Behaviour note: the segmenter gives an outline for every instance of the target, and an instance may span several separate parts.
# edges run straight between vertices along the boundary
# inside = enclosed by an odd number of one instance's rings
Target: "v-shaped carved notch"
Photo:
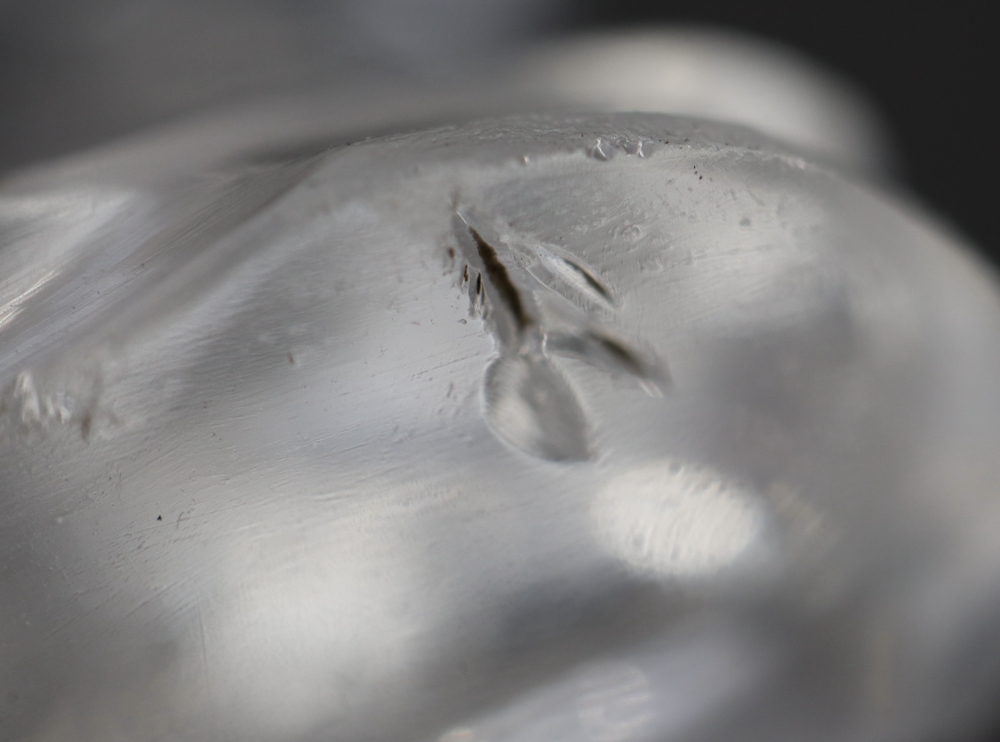
[[[576,392],[551,362],[550,354],[572,356],[611,374],[632,376],[650,394],[660,397],[670,382],[665,365],[653,354],[639,349],[600,325],[589,310],[615,311],[615,298],[603,277],[579,259],[558,248],[533,241],[510,244],[483,236],[487,231],[466,211],[456,209],[452,227],[464,257],[463,283],[468,283],[473,311],[478,310],[497,340],[499,356],[486,370],[484,401],[486,418],[494,431],[511,445],[534,456],[559,462],[590,459],[589,424]],[[559,320],[553,325],[545,318],[554,311]],[[539,299],[548,311],[542,313]]]

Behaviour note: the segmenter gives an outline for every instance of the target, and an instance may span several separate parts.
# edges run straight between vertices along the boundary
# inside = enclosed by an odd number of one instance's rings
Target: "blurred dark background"
[[[417,76],[447,75],[454,68],[466,68],[541,37],[582,30],[674,23],[723,26],[768,38],[807,54],[860,86],[882,111],[900,147],[903,179],[929,204],[974,241],[996,263],[1000,263],[1000,232],[993,211],[1000,156],[992,99],[1000,86],[991,13],[987,4],[729,2],[718,0],[684,3],[661,0],[0,0],[0,172],[99,142],[224,99],[335,80],[349,67],[392,68]]]
[[[1000,143],[994,99],[1000,87],[1000,65],[993,8],[987,3],[911,3],[875,2],[799,3],[760,0],[744,2],[709,0],[687,3],[651,0],[595,0],[582,9],[575,22],[592,27],[631,25],[654,22],[713,24],[746,31],[775,40],[806,53],[860,86],[880,109],[899,145],[903,177],[920,196],[973,240],[995,264],[1000,264],[1000,228],[996,215],[997,175],[1000,170]]]

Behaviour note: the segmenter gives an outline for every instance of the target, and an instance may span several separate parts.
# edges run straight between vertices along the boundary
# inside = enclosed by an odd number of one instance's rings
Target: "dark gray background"
[[[901,147],[905,178],[918,194],[965,232],[995,261],[1000,259],[1000,229],[993,211],[1000,152],[992,101],[1000,84],[992,19],[985,4],[951,4],[742,2],[702,0],[696,3],[631,0],[0,0],[0,171],[76,149],[225,98],[336,79],[348,64],[432,79],[484,64],[535,38],[586,28],[665,23],[717,24],[767,37],[808,53],[861,86],[882,109]]]

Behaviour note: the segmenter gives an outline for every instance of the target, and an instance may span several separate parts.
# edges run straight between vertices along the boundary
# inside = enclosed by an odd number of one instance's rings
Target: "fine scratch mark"
[[[607,288],[591,271],[574,261],[564,259],[567,264],[581,275],[589,286],[604,299],[609,303],[613,302],[612,296]]]
[[[473,227],[469,226],[469,230],[477,248],[478,255],[482,261],[488,277],[514,317],[520,331],[530,326],[533,322],[525,309],[520,293],[512,281],[506,267],[500,260],[495,249],[485,241],[482,237]]]

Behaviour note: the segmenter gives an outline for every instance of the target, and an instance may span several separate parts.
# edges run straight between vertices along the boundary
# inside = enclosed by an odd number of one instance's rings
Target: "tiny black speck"
[[[158,521],[162,521],[162,515],[158,515],[156,520]]]

